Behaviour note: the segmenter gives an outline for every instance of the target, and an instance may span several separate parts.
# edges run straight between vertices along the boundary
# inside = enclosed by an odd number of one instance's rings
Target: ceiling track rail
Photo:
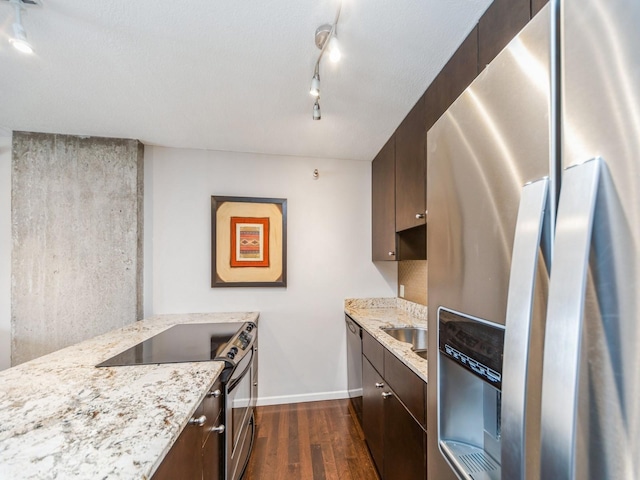
[[[42,7],[42,2],[39,0],[17,0],[17,3],[26,8],[27,7]],[[0,0],[8,3],[12,0]]]

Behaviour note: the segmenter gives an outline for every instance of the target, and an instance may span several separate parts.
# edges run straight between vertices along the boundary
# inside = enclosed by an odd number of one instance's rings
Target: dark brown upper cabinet
[[[531,18],[532,18],[547,4],[549,0],[531,0]]]
[[[372,163],[372,261],[381,261],[396,260],[395,208],[395,136],[392,136],[374,159]]]
[[[426,129],[430,129],[437,120],[451,105],[464,90],[471,84],[478,74],[478,27],[475,27],[452,56],[428,88],[425,94],[426,106]]]
[[[531,0],[494,0],[493,2],[481,18],[478,25],[479,31],[479,44],[478,56],[479,70],[482,71],[496,56],[517,34],[527,24],[531,17]]]
[[[396,208],[395,228],[397,232],[425,224],[426,182],[426,119],[425,96],[424,94],[415,105],[397,129],[395,135],[396,146],[395,155],[395,174]]]
[[[428,222],[428,206],[426,202],[426,176],[428,161],[426,149],[426,133],[473,81],[481,70],[507,45],[548,0],[494,0],[475,27],[458,48],[374,160],[372,166],[372,257],[373,261],[388,260],[420,260],[426,258],[426,226]]]

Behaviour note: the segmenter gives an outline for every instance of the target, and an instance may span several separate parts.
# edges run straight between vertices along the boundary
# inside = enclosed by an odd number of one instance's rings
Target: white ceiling
[[[127,0],[42,0],[42,7],[30,8],[23,16],[23,24],[36,51],[31,57],[20,53],[7,43],[14,12],[8,2],[0,0],[0,129],[132,138],[154,145],[230,151],[363,160],[372,159],[480,17],[492,0],[344,0],[338,31],[343,57],[337,65],[325,58],[321,65],[322,121],[311,120],[313,100],[308,91],[318,51],[313,40],[317,26],[333,21],[339,0]]]

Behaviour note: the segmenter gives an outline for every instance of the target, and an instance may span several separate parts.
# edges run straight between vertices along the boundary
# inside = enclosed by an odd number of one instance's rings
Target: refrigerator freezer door
[[[549,9],[545,8],[479,76],[430,130],[427,136],[428,178],[427,199],[429,215],[427,234],[428,259],[429,317],[435,321],[440,306],[503,325],[505,321],[509,275],[516,220],[522,185],[549,175],[549,53]],[[437,382],[430,382],[428,386],[428,460],[429,478],[448,480],[455,477],[438,448],[437,419]],[[542,337],[546,307],[545,292],[547,287],[546,268],[540,254],[533,317],[533,327],[536,339]],[[429,330],[429,351],[438,352],[436,323]],[[429,377],[437,378],[438,362],[429,360]],[[534,340],[533,350],[541,357],[540,340]],[[526,459],[535,469],[537,464],[534,453]],[[536,379],[536,372],[529,379]]]
[[[563,150],[565,167],[578,164],[590,158],[601,157],[606,167],[602,172],[595,215],[585,302],[576,432],[576,478],[591,480],[607,478],[640,478],[640,325],[640,169],[640,57],[637,52],[640,41],[640,2],[636,0],[565,0],[561,3],[563,39],[562,56],[563,85]],[[557,318],[549,318],[548,322],[563,322]]]
[[[582,478],[576,476],[575,467],[576,421],[581,341],[588,262],[602,160],[595,159],[584,164],[568,169],[564,176],[558,211],[554,260],[550,283],[547,330],[545,343],[542,400],[541,451],[541,478],[565,479]]]

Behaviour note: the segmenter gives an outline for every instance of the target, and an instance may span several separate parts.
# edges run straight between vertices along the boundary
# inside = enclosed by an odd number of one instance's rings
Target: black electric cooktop
[[[182,324],[176,325],[148,339],[95,366],[98,367],[154,364],[210,361],[218,357],[229,341],[242,327],[245,323],[239,322],[227,323]]]

